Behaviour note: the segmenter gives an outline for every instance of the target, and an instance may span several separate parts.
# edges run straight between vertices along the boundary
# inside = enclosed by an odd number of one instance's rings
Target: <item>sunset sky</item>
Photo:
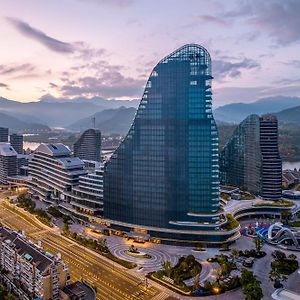
[[[141,97],[144,85],[151,70],[160,59],[182,45],[188,43],[197,43],[206,47],[211,54],[213,63],[213,77],[214,107],[231,102],[250,102],[262,97],[277,95],[300,96],[300,0],[283,0],[220,1],[182,0],[55,0],[48,1],[32,0],[0,0],[0,96],[19,101],[33,101],[50,96],[67,99],[98,96],[110,99],[137,99]]]

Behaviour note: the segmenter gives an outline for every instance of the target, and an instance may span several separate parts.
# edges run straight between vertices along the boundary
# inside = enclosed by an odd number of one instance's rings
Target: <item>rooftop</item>
[[[69,148],[65,145],[61,143],[49,144],[43,143],[38,146],[38,148],[34,151],[37,152],[44,153],[54,157],[58,156],[70,156],[71,154],[71,152]]]
[[[46,271],[53,261],[53,257],[52,259],[48,257],[45,253],[40,250],[34,245],[30,243],[30,242],[23,239],[20,234],[16,232],[4,227],[0,227],[0,240],[10,240],[13,244],[13,246],[16,251],[19,255],[24,257],[27,261],[34,263],[35,263],[37,269],[41,272],[42,272]]]
[[[17,156],[17,153],[11,145],[10,143],[0,143],[0,155],[3,156]]]

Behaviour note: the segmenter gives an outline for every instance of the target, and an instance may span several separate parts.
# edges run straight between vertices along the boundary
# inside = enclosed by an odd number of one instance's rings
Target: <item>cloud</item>
[[[86,60],[103,55],[105,53],[105,49],[99,48],[94,48],[90,47],[87,43],[81,41],[72,43],[64,42],[56,39],[37,29],[33,27],[27,23],[19,19],[7,17],[7,21],[17,29],[21,34],[38,42],[50,50],[56,52],[64,54],[75,54],[75,58]]]
[[[10,90],[10,89],[9,85],[5,84],[0,82],[0,88],[6,88],[4,89]]]
[[[219,59],[213,61],[213,75],[218,81],[218,79],[222,79],[226,77],[234,78],[240,76],[242,72],[242,70],[247,70],[256,68],[260,68],[260,64],[256,61],[252,59],[244,58],[242,61],[238,62],[231,62]]]
[[[25,36],[35,40],[49,49],[56,52],[63,53],[73,53],[75,49],[73,44],[65,42],[53,38],[49,36],[45,33],[35,28],[34,28],[27,23],[21,20],[15,18],[7,17],[8,22],[14,26],[19,32]]]
[[[93,76],[84,76],[77,79],[71,80],[65,79],[63,80],[65,84],[58,88],[59,92],[65,97],[71,97],[86,96],[90,97],[95,96],[100,96],[106,98],[129,97],[136,97],[141,96],[142,90],[146,81],[123,76],[120,72],[116,71],[111,71],[109,72],[104,72],[100,75],[95,77]]]
[[[300,68],[300,60],[292,60],[288,61],[283,63],[283,64],[297,68]]]
[[[13,75],[17,73],[21,73],[26,74],[30,73],[35,70],[35,66],[31,65],[33,64],[26,63],[25,64],[15,65],[17,64],[7,65],[0,65],[0,75]]]
[[[88,2],[93,3],[101,5],[111,6],[118,7],[126,7],[131,6],[134,2],[134,0],[76,0],[78,1],[87,3],[85,2]]]
[[[220,17],[217,17],[209,15],[199,15],[194,17],[194,18],[196,21],[200,21],[202,22],[215,24],[221,26],[226,26],[230,24],[231,23],[227,20]]]
[[[275,0],[271,1],[251,1],[237,2],[241,5],[236,9],[225,14],[225,17],[230,18],[247,18],[245,22],[254,27],[259,32],[265,33],[270,36],[275,43],[282,46],[291,44],[300,41],[300,17],[299,19],[300,4],[299,0]]]

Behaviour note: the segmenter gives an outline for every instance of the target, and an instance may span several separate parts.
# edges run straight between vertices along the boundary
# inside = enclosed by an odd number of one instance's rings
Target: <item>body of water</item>
[[[29,149],[34,150],[41,144],[37,142],[28,142],[24,141],[24,145],[23,147],[26,151],[29,147]]]
[[[296,167],[296,169],[300,169],[300,161],[283,161],[282,166],[283,169],[289,169],[294,170]]]

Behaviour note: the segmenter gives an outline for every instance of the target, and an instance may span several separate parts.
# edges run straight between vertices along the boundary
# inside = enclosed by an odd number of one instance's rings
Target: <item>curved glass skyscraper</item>
[[[219,175],[218,152],[218,137],[216,125],[212,114],[211,69],[211,61],[209,53],[203,47],[193,44],[188,44],[178,49],[160,61],[154,68],[147,82],[144,93],[132,125],[125,139],[107,163],[104,180],[104,212],[107,219],[113,220],[114,225],[126,226],[130,229],[139,227],[146,229],[153,236],[158,236],[165,239],[203,239],[202,234],[207,235],[204,239],[208,240],[207,231],[213,231],[213,239],[217,239],[215,230],[219,228],[222,222],[219,209]]]
[[[240,123],[227,143],[222,151],[220,161],[220,171],[222,183],[237,186],[261,197],[265,199],[270,199],[277,200],[281,198],[282,194],[282,163],[278,147],[278,125],[277,118],[272,115],[264,115],[260,117],[257,115],[250,115]]]

